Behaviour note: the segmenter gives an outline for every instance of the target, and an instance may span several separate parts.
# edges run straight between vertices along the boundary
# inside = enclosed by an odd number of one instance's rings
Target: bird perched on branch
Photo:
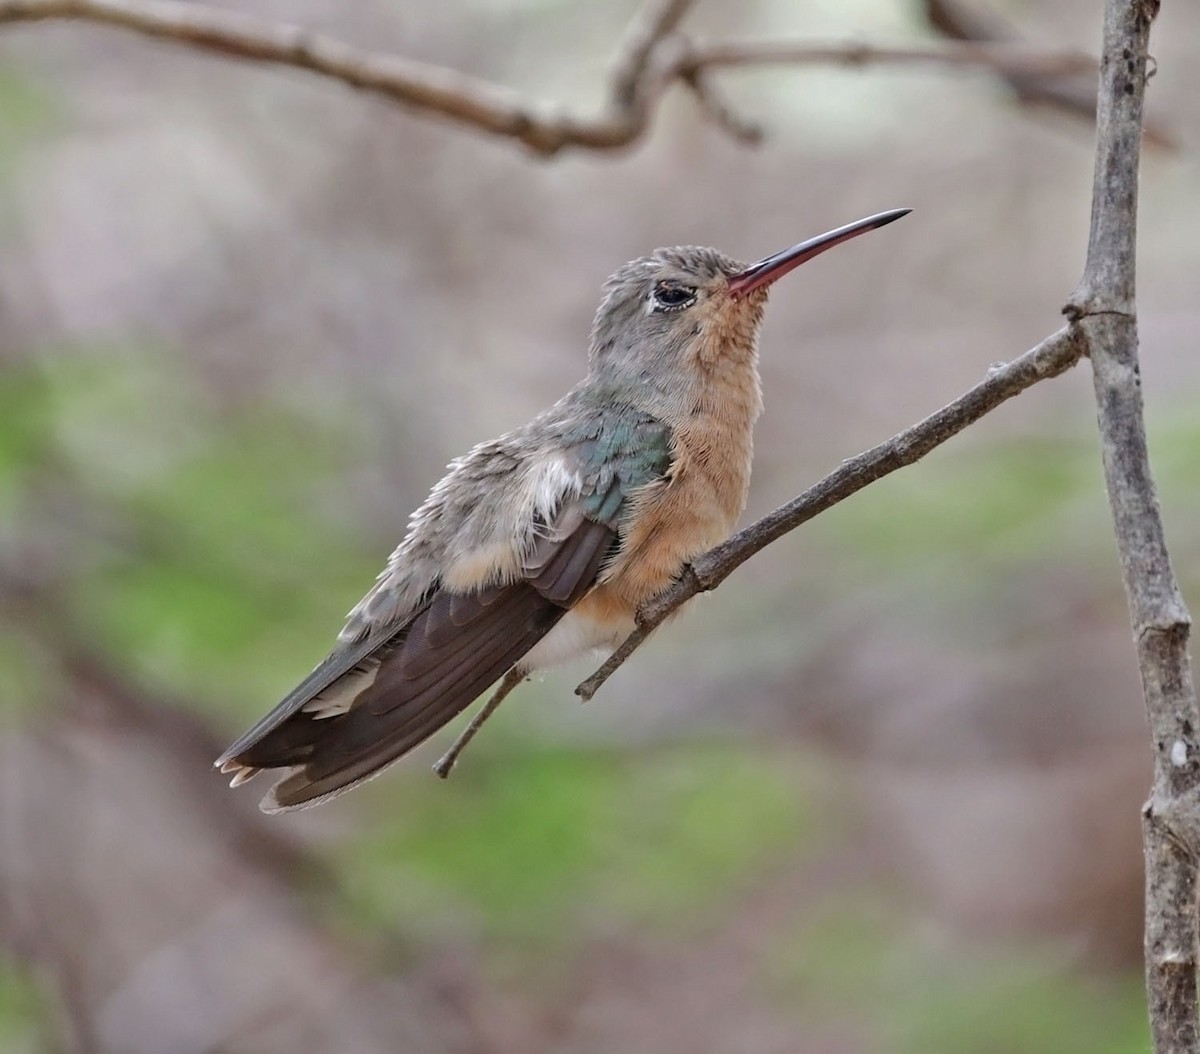
[[[751,469],[752,429],[761,407],[756,343],[769,286],[778,278],[829,248],[894,221],[910,211],[901,208],[863,219],[746,266],[711,248],[665,248],[624,265],[608,280],[592,329],[587,378],[526,425],[459,457],[412,518],[408,532],[369,593],[353,608],[332,652],[285,698],[215,762],[235,787],[264,770],[281,770],[281,777],[261,804],[268,813],[316,804],[375,775],[444,726],[498,679],[504,678],[486,713],[529,672],[603,648],[615,648],[634,629],[638,607],[670,585],[692,558],[728,537],[745,505]],[[450,754],[440,763],[443,776],[454,762]]]

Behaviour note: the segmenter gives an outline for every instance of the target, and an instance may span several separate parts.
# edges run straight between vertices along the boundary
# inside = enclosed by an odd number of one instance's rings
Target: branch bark
[[[1107,0],[1098,109],[1098,131],[1090,238],[1084,274],[1065,311],[1086,336],[1092,361],[1103,461],[1154,752],[1154,778],[1151,796],[1143,811],[1146,876],[1145,955],[1151,1026],[1156,1054],[1194,1054],[1200,1047],[1197,1018],[1197,861],[1200,838],[1200,724],[1188,648],[1191,621],[1172,570],[1148,456],[1142,406],[1135,297],[1135,264],[1138,173],[1150,27],[1159,7],[1159,0]]]
[[[648,132],[658,100],[676,81],[691,91],[702,109],[719,127],[745,142],[757,141],[759,130],[720,104],[707,81],[706,73],[719,68],[771,65],[930,65],[987,71],[1006,77],[1095,70],[1095,60],[1076,51],[1043,51],[1009,43],[956,42],[936,47],[879,47],[857,43],[750,42],[703,45],[684,40],[677,29],[694,0],[649,0],[628,27],[614,64],[605,108],[595,116],[575,116],[552,104],[455,70],[384,53],[363,50],[323,34],[185,0],[0,0],[0,25],[62,20],[87,21],[226,56],[305,70],[405,106],[420,113],[520,143],[539,155],[551,156],[568,147],[604,151],[629,147]]]
[[[588,701],[663,621],[694,595],[716,588],[730,573],[764,547],[873,482],[916,461],[995,408],[1040,381],[1061,374],[1077,362],[1084,353],[1084,344],[1074,325],[1058,331],[1010,363],[993,368],[986,379],[937,412],[886,441],[848,460],[800,495],[697,558],[673,585],[649,602],[638,614],[638,627],[594,674],[576,688],[576,694]]]

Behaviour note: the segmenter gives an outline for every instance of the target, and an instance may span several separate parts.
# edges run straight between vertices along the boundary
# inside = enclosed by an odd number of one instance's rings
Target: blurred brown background
[[[446,736],[363,790],[309,814],[262,818],[259,785],[228,792],[210,759],[317,661],[451,455],[525,420],[580,377],[599,286],[616,265],[661,244],[708,243],[747,260],[875,210],[913,206],[906,222],[807,267],[775,290],[761,349],[766,398],[748,518],[769,511],[846,457],[925,415],[1051,331],[1083,263],[1092,172],[1091,129],[1081,120],[1022,106],[989,74],[903,67],[769,69],[713,75],[730,102],[769,130],[757,151],[731,141],[674,90],[642,143],[616,156],[569,152],[550,162],[304,74],[232,62],[82,24],[0,32],[0,1014],[0,1049],[16,1052],[533,1051],[992,1052],[1120,1054],[1148,1049],[1140,980],[1140,806],[1150,775],[1137,678],[1100,472],[1087,364],[1005,406],[957,440],[772,546],[639,653],[586,709],[571,694],[586,667],[551,674],[506,705],[446,784],[428,772]],[[1151,113],[1179,142],[1144,159],[1139,294],[1151,446],[1177,571],[1194,609],[1200,599],[1198,343],[1200,7],[1167,2],[1155,30]],[[470,72],[585,110],[601,98],[608,64],[634,4],[482,0],[458,5],[245,1],[229,6]],[[707,2],[686,23],[699,37],[937,42],[916,0]],[[1036,44],[1097,49],[1102,5],[1094,0],[994,0],[989,6]]]

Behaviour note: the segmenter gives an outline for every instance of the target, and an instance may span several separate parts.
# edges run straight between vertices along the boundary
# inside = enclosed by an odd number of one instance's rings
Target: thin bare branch
[[[715,588],[735,569],[767,545],[884,476],[913,463],[1010,398],[1042,380],[1059,375],[1076,363],[1083,354],[1083,344],[1074,326],[1060,330],[1007,365],[992,368],[987,378],[948,405],[888,440],[848,460],[805,492],[694,560],[674,584],[651,601],[639,612],[637,629],[596,672],[575,689],[586,702],[660,624],[692,596]]]
[[[711,121],[734,139],[749,146],[756,146],[762,141],[765,135],[762,125],[740,114],[727,103],[713,85],[702,67],[680,73],[682,81],[691,92],[701,110]]]
[[[625,133],[608,122],[592,122],[583,127],[510,89],[453,70],[392,55],[361,50],[333,38],[290,25],[271,23],[243,14],[179,0],[0,0],[0,24],[63,19],[85,20],[128,30],[154,38],[234,57],[304,69],[423,111],[494,135],[515,138],[536,151],[549,154],[570,142],[602,148]]]
[[[59,20],[88,21],[231,57],[305,70],[413,109],[491,135],[518,141],[536,153],[549,157],[568,147],[607,151],[628,147],[647,133],[657,100],[675,81],[690,86],[705,112],[722,128],[745,141],[755,139],[757,130],[718,101],[702,75],[718,68],[770,65],[835,64],[855,66],[874,64],[949,66],[1009,74],[1094,69],[1094,61],[1076,52],[1045,52],[1008,44],[955,43],[935,48],[877,47],[857,42],[825,44],[773,42],[698,45],[682,40],[677,30],[692,0],[650,0],[631,24],[617,56],[606,108],[592,116],[571,115],[555,105],[458,71],[397,56],[360,49],[323,34],[185,0],[0,0],[0,25]]]
[[[1092,213],[1087,260],[1081,281],[1065,310],[1086,338],[1092,360],[1102,454],[1154,752],[1154,783],[1143,814],[1146,875],[1145,954],[1151,1026],[1156,1054],[1194,1054],[1200,1047],[1197,1014],[1197,861],[1200,850],[1200,721],[1188,648],[1191,620],[1171,567],[1147,451],[1142,402],[1135,299],[1136,229],[1139,161],[1150,27],[1159,7],[1158,0],[1107,0],[1098,107],[1098,127]]]
[[[1094,74],[1097,67],[1096,59],[1086,53],[1069,49],[1047,50],[1009,42],[982,43],[956,42],[932,46],[886,46],[851,40],[830,42],[810,41],[741,41],[695,44],[680,61],[681,70],[798,65],[834,65],[860,67],[879,65],[896,66],[934,66],[982,71],[1002,75],[1061,75],[1084,72]]]

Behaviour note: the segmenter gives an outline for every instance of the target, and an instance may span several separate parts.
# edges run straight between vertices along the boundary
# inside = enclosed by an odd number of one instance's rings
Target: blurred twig
[[[1069,325],[1008,364],[993,369],[985,380],[929,417],[875,447],[843,462],[839,467],[803,493],[693,561],[678,580],[639,612],[637,629],[595,673],[577,687],[576,691],[586,702],[662,622],[691,597],[717,587],[730,573],[761,549],[812,518],[884,476],[913,463],[987,413],[1039,381],[1059,375],[1076,363],[1085,351],[1076,329]]]
[[[574,117],[555,105],[458,71],[397,56],[363,50],[322,34],[184,0],[0,0],[0,25],[67,19],[95,22],[227,56],[307,70],[415,109],[493,135],[517,140],[535,152],[549,157],[567,147],[608,150],[629,146],[647,133],[656,102],[675,81],[692,90],[704,112],[728,133],[747,142],[757,139],[760,131],[718,101],[705,75],[718,68],[757,65],[836,64],[840,65],[919,64],[978,69],[1010,77],[1076,72],[1095,63],[1078,52],[1036,50],[1020,45],[961,42],[935,47],[880,47],[860,43],[750,42],[703,44],[687,41],[677,30],[692,0],[650,0],[630,24],[615,62],[606,108],[594,117]]]
[[[1092,122],[1096,115],[1095,79],[1071,79],[1068,75],[1082,71],[1062,69],[1011,69],[996,71],[1022,104],[1044,106]],[[991,45],[1005,42],[1019,44],[1018,35],[1008,24],[994,14],[973,9],[955,0],[924,0],[925,15],[931,27],[940,34],[950,40]],[[1173,149],[1176,144],[1171,132],[1155,121],[1148,119],[1143,122],[1143,133],[1146,139],[1159,147]]]
[[[611,97],[618,106],[631,107],[637,103],[639,93],[645,90],[648,72],[657,47],[661,41],[675,31],[694,0],[651,0],[641,10],[626,29],[625,38],[612,74]]]
[[[1065,311],[1086,337],[1092,361],[1103,462],[1137,651],[1155,760],[1153,791],[1143,811],[1146,877],[1145,952],[1151,1026],[1156,1054],[1193,1054],[1200,1049],[1197,1014],[1197,864],[1200,853],[1200,721],[1188,649],[1191,620],[1172,570],[1148,457],[1142,405],[1135,295],[1136,227],[1139,160],[1150,26],[1159,9],[1159,0],[1107,0],[1098,108],[1098,132],[1090,238],[1084,274]]]
[[[853,66],[890,65],[928,65],[981,70],[1003,76],[1045,76],[1096,72],[1096,58],[1080,51],[1068,49],[1038,49],[1022,43],[1002,41],[992,43],[966,42],[928,46],[886,46],[857,41],[772,41],[735,41],[723,43],[696,43],[679,61],[679,67],[686,72],[702,69],[729,68],[768,65],[830,65]]]

